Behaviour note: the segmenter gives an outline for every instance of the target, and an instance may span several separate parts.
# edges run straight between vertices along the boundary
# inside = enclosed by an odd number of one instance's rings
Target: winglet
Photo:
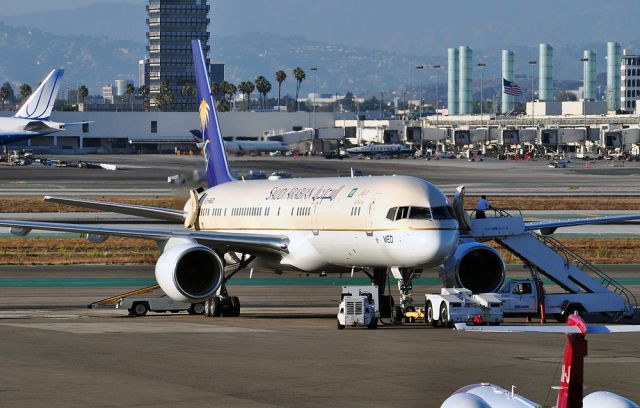
[[[14,116],[16,118],[40,120],[49,120],[57,96],[64,70],[60,69],[53,69],[22,106]]]
[[[192,44],[193,58],[197,88],[198,100],[198,108],[200,120],[200,127],[203,135],[205,162],[207,178],[209,187],[228,182],[233,181],[229,168],[224,148],[224,144],[220,130],[214,102],[211,92],[206,63],[201,45],[200,40],[192,40]]]

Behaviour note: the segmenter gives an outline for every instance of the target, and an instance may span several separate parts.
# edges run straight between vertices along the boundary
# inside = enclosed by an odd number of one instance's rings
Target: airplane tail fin
[[[228,182],[233,181],[229,168],[224,148],[224,144],[218,123],[218,119],[210,87],[206,64],[200,41],[201,40],[192,40],[192,48],[198,99],[199,103],[198,108],[200,120],[200,124],[204,145],[203,147],[204,151],[206,171],[209,187]]]
[[[61,82],[64,70],[60,69],[54,69],[49,74],[21,107],[14,117],[23,119],[46,120],[50,118]]]

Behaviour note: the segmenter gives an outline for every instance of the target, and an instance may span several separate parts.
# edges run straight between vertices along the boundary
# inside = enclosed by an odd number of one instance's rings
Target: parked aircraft
[[[163,251],[156,264],[156,279],[166,294],[177,301],[204,302],[207,316],[236,315],[240,313],[240,300],[227,292],[227,282],[240,270],[259,264],[278,270],[299,270],[311,272],[332,272],[361,271],[368,274],[384,296],[388,270],[398,271],[409,286],[415,270],[443,264],[455,256],[454,273],[473,277],[459,280],[465,282],[499,281],[504,274],[504,264],[495,250],[481,243],[459,243],[459,222],[444,193],[426,180],[408,176],[339,177],[267,180],[236,180],[232,177],[225,153],[200,42],[196,40],[192,43],[198,93],[201,132],[205,136],[204,151],[208,190],[191,190],[190,198],[182,210],[46,196],[46,201],[183,223],[184,229],[141,229],[41,222],[0,220],[0,226],[8,226],[15,235],[26,235],[33,229],[83,233],[91,242],[101,242],[112,235],[156,240]],[[534,228],[539,229],[576,225],[577,220],[557,223],[537,223]],[[583,220],[583,223],[635,219],[640,215]],[[381,296],[381,309],[390,304],[390,299]],[[234,269],[224,269],[232,263]]]
[[[285,143],[278,141],[254,141],[236,140],[234,141],[224,141],[224,149],[226,153],[241,154],[263,153],[281,152],[285,152],[290,150],[289,146]],[[198,148],[202,149],[203,145],[202,140],[202,132],[198,129],[190,131],[194,137],[194,139]]]
[[[27,100],[13,117],[5,118],[0,118],[0,146],[17,142],[39,136],[46,135],[64,130],[67,124],[55,122],[49,120],[53,108],[64,71],[60,69],[54,69],[47,76],[36,90]]]
[[[399,144],[389,144],[375,145],[371,145],[361,146],[349,148],[345,150],[349,155],[380,156],[406,156],[416,154],[416,149]]]
[[[589,326],[577,315],[570,315],[565,326],[501,326],[497,327],[479,326],[469,326],[463,323],[456,324],[456,330],[489,332],[566,333],[566,342],[560,384],[557,388],[558,392],[555,408],[638,408],[637,404],[622,396],[604,391],[597,391],[587,395],[583,400],[584,380],[584,359],[587,355],[586,333],[609,333],[640,332],[640,325]],[[513,389],[511,391],[489,383],[483,383],[465,386],[459,389],[442,404],[440,408],[528,408],[541,406],[515,393]]]

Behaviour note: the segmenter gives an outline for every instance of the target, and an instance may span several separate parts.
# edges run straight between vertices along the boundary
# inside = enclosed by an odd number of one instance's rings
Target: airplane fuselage
[[[34,137],[46,135],[64,130],[64,124],[56,122],[42,120],[26,119],[11,117],[2,117],[0,120],[0,145],[5,145],[28,139]]]
[[[318,178],[309,179],[259,180],[225,183],[209,189],[201,196],[199,214],[196,224],[197,229],[287,236],[289,240],[288,253],[281,259],[281,264],[308,271],[321,270],[332,266],[353,267],[397,267],[432,266],[441,264],[453,253],[458,240],[458,224],[443,193],[431,184],[419,178],[399,176],[393,177]],[[187,203],[186,210],[192,205]]]

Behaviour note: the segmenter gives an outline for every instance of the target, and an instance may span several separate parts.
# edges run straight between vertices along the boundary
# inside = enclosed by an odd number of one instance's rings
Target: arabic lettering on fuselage
[[[344,185],[338,188],[328,187],[295,187],[291,188],[283,187],[275,187],[267,195],[266,200],[302,200],[321,201],[326,200],[333,201],[344,187]]]

